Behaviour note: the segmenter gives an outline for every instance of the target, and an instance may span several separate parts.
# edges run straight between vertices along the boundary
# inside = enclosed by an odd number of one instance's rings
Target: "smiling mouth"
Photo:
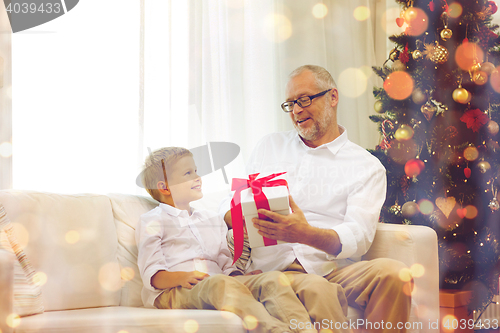
[[[192,189],[197,190],[201,190],[201,185],[197,185],[197,186],[192,187]]]
[[[306,119],[297,120],[297,123],[300,124],[310,119],[311,118],[304,118]]]

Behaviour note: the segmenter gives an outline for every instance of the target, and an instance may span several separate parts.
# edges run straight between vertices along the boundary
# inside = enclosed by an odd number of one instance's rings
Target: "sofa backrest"
[[[0,203],[4,205],[8,217],[14,225],[15,235],[24,248],[27,257],[37,272],[42,274],[41,282],[46,275],[46,281],[42,287],[42,298],[45,311],[120,305],[120,290],[123,284],[119,264],[117,258],[118,240],[110,201],[107,196],[90,194],[74,195],[64,195],[26,191],[0,190]]]
[[[113,212],[114,222],[116,227],[118,239],[118,251],[117,256],[122,272],[122,278],[124,282],[121,292],[121,298],[120,305],[137,307],[144,306],[141,297],[141,292],[143,284],[139,271],[137,263],[137,255],[138,253],[135,238],[135,230],[140,220],[141,215],[158,206],[158,202],[148,197],[120,194],[109,194],[108,196],[111,202]]]

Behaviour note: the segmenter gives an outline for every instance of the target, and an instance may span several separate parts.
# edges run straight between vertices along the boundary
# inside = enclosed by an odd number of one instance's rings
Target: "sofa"
[[[0,333],[51,333],[60,332],[99,333],[188,332],[247,333],[241,319],[232,313],[212,310],[163,310],[144,308],[140,295],[142,283],[136,262],[137,252],[134,234],[140,216],[158,204],[150,198],[138,195],[110,194],[106,195],[90,194],[66,195],[28,191],[5,190],[0,192],[0,202],[4,207],[27,257],[36,271],[44,274],[41,296],[45,312],[22,317],[14,323],[5,320],[13,311],[13,268],[15,257],[8,251],[0,249]],[[393,258],[404,262],[409,267],[418,263],[412,295],[411,332],[425,332],[436,331],[430,323],[436,323],[439,319],[438,260],[437,237],[433,230],[425,226],[397,225],[379,223],[375,239],[368,253],[363,258],[367,260],[380,257]],[[206,195],[192,205],[197,208],[217,210],[219,201],[228,192],[219,192]],[[349,319],[362,318],[363,314],[349,307]]]

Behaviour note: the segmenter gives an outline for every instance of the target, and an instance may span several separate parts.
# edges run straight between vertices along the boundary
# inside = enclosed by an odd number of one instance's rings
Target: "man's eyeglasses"
[[[293,111],[294,105],[296,103],[302,108],[304,108],[312,104],[312,99],[322,96],[331,90],[332,89],[329,89],[314,95],[310,96],[306,96],[300,97],[300,98],[293,101],[288,101],[281,104],[281,108],[282,108],[284,112],[289,112]]]

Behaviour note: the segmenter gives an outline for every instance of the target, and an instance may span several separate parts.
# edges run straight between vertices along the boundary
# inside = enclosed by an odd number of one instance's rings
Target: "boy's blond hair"
[[[143,185],[146,190],[155,200],[160,201],[160,193],[157,188],[157,184],[159,181],[163,181],[167,182],[166,175],[168,174],[168,170],[181,158],[185,156],[193,156],[189,150],[179,147],[166,147],[154,151],[146,158],[141,179]]]

